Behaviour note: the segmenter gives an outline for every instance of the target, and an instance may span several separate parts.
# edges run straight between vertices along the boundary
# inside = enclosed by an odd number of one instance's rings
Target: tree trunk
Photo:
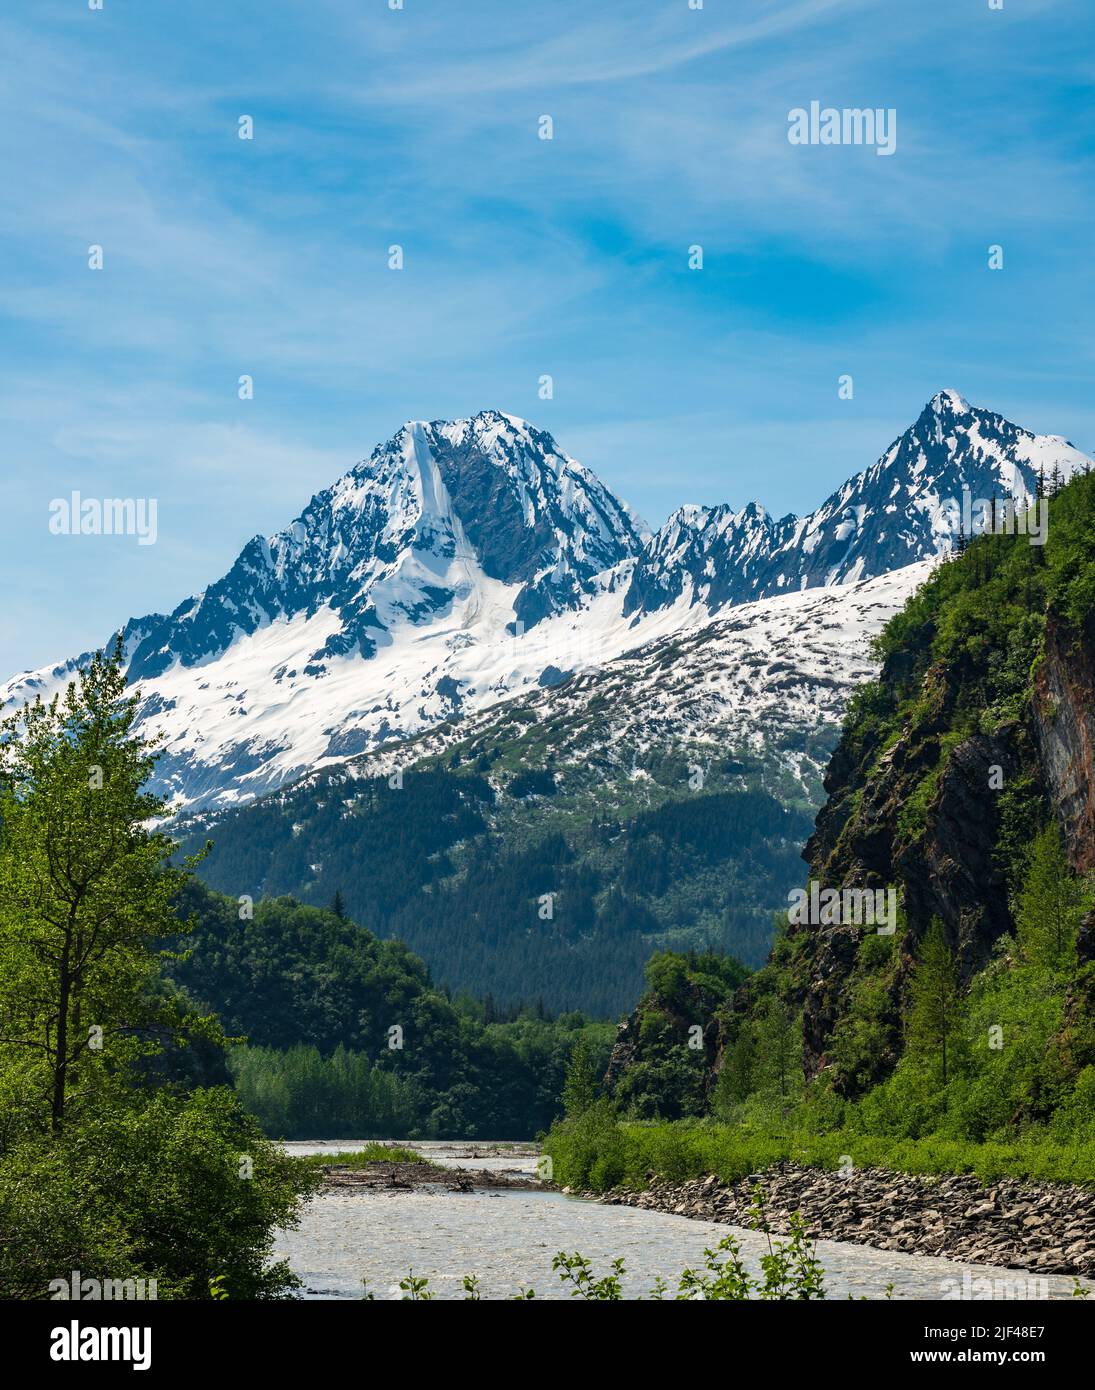
[[[63,1124],[66,1096],[68,1057],[68,1028],[72,983],[70,967],[71,933],[66,932],[66,940],[60,963],[59,986],[59,1012],[57,1030],[56,1055],[53,1071],[53,1080],[51,1114],[51,1125],[54,1135],[59,1132]]]

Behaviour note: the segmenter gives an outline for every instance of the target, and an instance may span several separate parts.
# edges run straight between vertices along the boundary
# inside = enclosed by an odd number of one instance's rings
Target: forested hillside
[[[433,977],[459,991],[492,996],[504,1005],[539,999],[552,1011],[576,1008],[599,1018],[619,1014],[640,992],[644,963],[657,948],[729,948],[753,965],[762,963],[770,942],[772,913],[796,878],[799,849],[810,827],[804,791],[791,785],[778,798],[760,784],[778,779],[748,755],[695,762],[699,754],[647,751],[641,762],[624,764],[596,755],[583,762],[572,744],[572,720],[543,723],[516,706],[439,754],[412,761],[394,778],[384,772],[366,779],[335,767],[239,810],[195,822],[183,845],[192,851],[210,834],[214,847],[199,871],[214,888],[234,896],[295,896],[310,904],[327,904],[339,893],[350,916],[380,936],[399,938],[428,961]]]
[[[549,1018],[541,1005],[502,1011],[491,1000],[454,999],[434,986],[424,963],[399,941],[382,941],[337,910],[308,907],[290,898],[266,899],[251,910],[190,880],[179,893],[178,914],[195,923],[185,957],[169,966],[173,981],[204,1008],[215,1011],[229,1036],[246,1039],[246,1046],[229,1047],[226,1064],[241,1096],[269,1133],[281,1137],[455,1137],[532,1138],[559,1115],[566,1068],[580,1040],[601,1067],[607,1057],[613,1026],[589,1023],[580,1013]]]
[[[823,888],[895,889],[899,910],[893,935],[835,918],[784,926],[767,966],[739,985],[704,963],[664,957],[651,963],[647,993],[621,1033],[605,1083],[619,1115],[645,1118],[715,1117],[731,1124],[725,1143],[776,1135],[784,1146],[837,1136],[826,1152],[932,1166],[997,1163],[1014,1169],[1095,1181],[1095,618],[1095,476],[1083,475],[1052,497],[1048,543],[1034,547],[1023,537],[982,535],[940,569],[888,625],[879,641],[882,674],[855,697],[825,780],[829,797],[805,852],[811,879]],[[563,1128],[554,1151],[579,1163]]]

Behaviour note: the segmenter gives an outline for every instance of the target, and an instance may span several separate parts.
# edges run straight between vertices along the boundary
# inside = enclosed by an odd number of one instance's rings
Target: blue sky
[[[5,195],[0,210],[4,545],[0,661],[3,674],[84,650],[130,615],[169,608],[222,573],[250,535],[275,529],[407,418],[448,418],[491,406],[531,418],[656,524],[678,503],[760,500],[775,513],[807,510],[883,450],[941,385],[1092,453],[1095,14],[1088,0],[916,0],[708,0],[696,11],[684,0],[408,0],[395,12],[382,0],[102,0],[22,0],[0,18],[6,77],[0,103]],[[50,536],[48,502],[76,488],[86,496],[156,497],[160,539]],[[810,104],[896,109],[898,151],[788,144],[788,111]],[[389,244],[405,247],[405,270],[388,270]],[[104,270],[88,270],[88,245],[104,246]],[[1004,270],[987,269],[989,245],[1004,246]],[[853,375],[854,400],[838,400],[837,378]],[[688,247],[704,246],[704,270],[688,270]],[[541,374],[554,377],[554,400],[537,398]],[[254,400],[237,399],[243,373],[254,377]],[[254,140],[238,139],[239,116],[254,118]],[[554,118],[553,141],[536,136],[542,114]]]

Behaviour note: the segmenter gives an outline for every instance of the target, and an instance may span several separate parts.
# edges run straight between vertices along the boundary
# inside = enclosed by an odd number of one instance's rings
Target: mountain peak
[[[946,415],[959,416],[964,416],[972,413],[972,408],[967,400],[958,392],[951,388],[944,388],[936,393],[925,408],[925,413],[930,412],[938,416]]]
[[[125,626],[128,679],[143,688],[142,716],[172,735],[159,775],[191,804],[254,794],[323,760],[358,752],[493,703],[545,674],[585,669],[647,640],[753,600],[851,584],[932,558],[950,546],[957,510],[948,499],[1032,494],[1040,477],[1068,477],[1091,462],[1059,437],[1036,435],[946,389],[936,393],[915,423],[870,468],[850,479],[809,515],[773,518],[759,502],[679,507],[654,536],[608,488],[534,424],[493,408],[457,421],[412,421],[308,503],[298,517],[274,535],[253,537],[224,576],[167,615],[152,615]],[[62,689],[84,657],[0,685],[0,704]]]
[[[404,429],[422,428],[432,430],[448,430],[467,433],[475,429],[507,427],[516,433],[532,433],[545,434],[524,418],[489,406],[471,415],[452,419],[418,420],[405,422]]]
[[[1069,477],[1090,462],[1060,437],[1035,435],[990,411],[971,406],[958,391],[946,387],[931,397],[918,418],[871,467],[845,482],[810,515],[773,520],[758,502],[734,511],[727,507],[683,509],[674,514],[650,543],[633,572],[625,604],[627,615],[667,607],[682,598],[712,610],[794,590],[858,582],[945,553],[951,545],[964,488],[975,497],[1034,495],[1039,475]]]

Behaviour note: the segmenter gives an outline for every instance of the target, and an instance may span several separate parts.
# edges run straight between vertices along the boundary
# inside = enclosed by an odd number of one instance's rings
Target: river
[[[539,1298],[559,1299],[571,1296],[550,1266],[556,1251],[580,1252],[591,1261],[596,1275],[609,1274],[612,1259],[623,1258],[627,1271],[622,1281],[625,1298],[647,1296],[659,1275],[674,1289],[681,1269],[701,1266],[704,1250],[733,1232],[753,1273],[768,1244],[763,1235],[746,1229],[621,1206],[607,1206],[552,1191],[377,1191],[342,1189],[317,1195],[307,1205],[299,1229],[279,1233],[277,1252],[304,1281],[309,1298],[360,1299],[364,1280],[377,1299],[401,1297],[397,1282],[413,1270],[439,1299],[463,1299],[463,1274],[478,1274],[483,1298],[508,1298],[531,1286]],[[888,1284],[897,1299],[1071,1297],[1072,1277],[1025,1275],[1019,1271],[888,1251],[843,1242],[817,1241],[828,1298],[884,1298]],[[413,1148],[443,1166],[535,1172],[536,1149],[519,1144],[500,1156],[497,1146],[415,1141]],[[348,1151],[360,1146],[348,1141],[286,1144],[294,1154]]]

